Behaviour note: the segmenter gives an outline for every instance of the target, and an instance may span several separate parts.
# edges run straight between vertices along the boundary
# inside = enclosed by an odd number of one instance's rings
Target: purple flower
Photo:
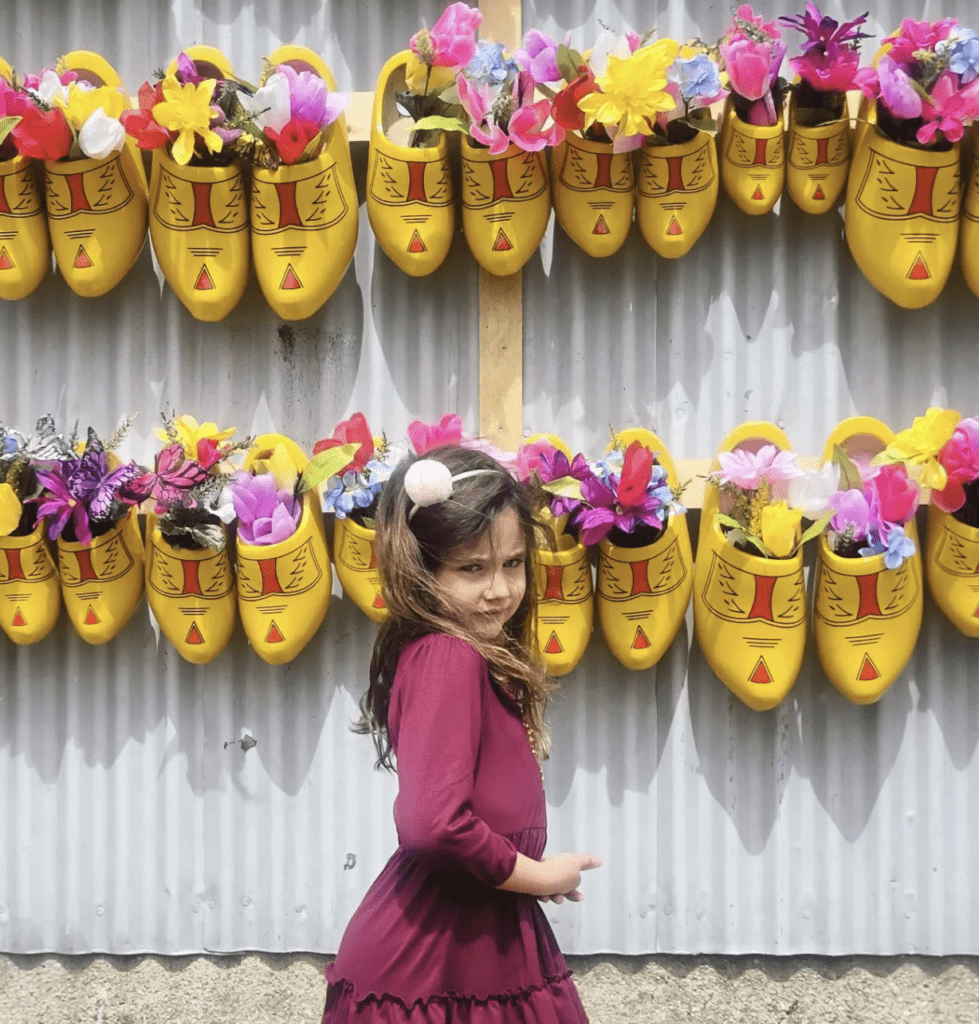
[[[583,482],[594,477],[583,454],[578,453],[570,464],[564,453],[554,448],[553,454],[542,450],[539,455],[541,480],[546,483],[568,476]],[[573,512],[580,507],[581,502],[576,499],[552,495],[551,500],[551,511],[556,516]]]
[[[198,85],[204,81],[205,77],[199,73],[196,64],[185,52],[181,52],[177,57],[176,66],[176,76],[182,84],[189,84]]]
[[[301,505],[288,490],[277,491],[273,474],[261,474],[257,476],[242,472],[236,475],[235,481],[229,484],[238,521],[238,534],[243,542],[258,545],[271,545],[285,540],[295,532],[301,512]]]
[[[330,93],[324,80],[312,71],[297,71],[287,63],[277,66],[276,71],[284,75],[288,82],[291,118],[312,122],[321,129],[334,122],[347,106],[349,95],[340,92]]]
[[[66,463],[57,463],[49,470],[37,470],[37,477],[46,494],[35,500],[39,502],[38,509],[39,518],[48,519],[48,537],[53,540],[59,537],[71,520],[77,540],[85,544],[90,544],[92,540],[87,511],[83,502],[71,491],[68,479],[63,475],[65,466],[77,465],[80,460],[70,460]]]
[[[803,45],[804,52],[814,47],[826,47],[832,44],[856,43],[865,38],[869,38],[868,34],[860,31],[860,27],[866,22],[867,14],[841,25],[831,17],[823,14],[813,2],[806,2],[804,15],[784,16],[778,18],[782,23],[798,30],[806,36],[806,41]]]
[[[535,83],[542,84],[557,82],[563,78],[556,64],[558,42],[537,29],[532,29],[527,32],[524,43],[524,48],[516,51],[513,56],[516,61],[529,71]],[[565,46],[570,45],[570,33],[565,39]]]
[[[837,492],[829,498],[827,504],[829,508],[833,509],[837,512],[830,521],[830,528],[838,534],[845,534],[849,529],[852,540],[862,540],[867,536],[871,521],[871,509],[866,497],[860,490],[852,489]]]
[[[884,54],[878,63],[878,75],[880,86],[880,98],[886,107],[894,117],[902,120],[920,117],[922,113],[922,100],[912,83],[910,76],[887,54]]]

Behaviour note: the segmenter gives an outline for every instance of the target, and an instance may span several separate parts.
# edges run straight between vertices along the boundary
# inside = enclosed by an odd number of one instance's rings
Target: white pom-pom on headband
[[[478,475],[498,473],[493,469],[478,469],[466,471],[453,476],[445,464],[435,459],[420,459],[411,465],[405,473],[404,482],[405,492],[413,503],[407,517],[410,521],[419,508],[428,506],[447,500],[453,494],[453,482]]]

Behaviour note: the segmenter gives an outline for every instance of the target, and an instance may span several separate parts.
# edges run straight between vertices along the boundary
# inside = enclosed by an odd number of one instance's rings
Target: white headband
[[[405,492],[413,503],[407,517],[409,522],[419,508],[429,506],[447,500],[453,494],[453,482],[479,475],[498,473],[493,469],[475,469],[452,475],[448,467],[442,462],[432,459],[420,459],[411,465],[405,473],[404,482]]]

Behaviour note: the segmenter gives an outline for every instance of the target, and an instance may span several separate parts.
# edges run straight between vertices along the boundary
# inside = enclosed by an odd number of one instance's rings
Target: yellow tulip
[[[116,89],[106,86],[86,90],[81,88],[74,82],[69,87],[67,104],[56,96],[53,102],[64,110],[69,121],[75,130],[79,131],[97,109],[102,108],[108,117],[118,120],[126,105],[123,95]]]
[[[792,554],[798,544],[802,510],[788,507],[786,501],[778,501],[763,508],[761,513],[762,541],[775,557],[784,558]]]
[[[5,537],[10,535],[17,527],[20,521],[22,512],[22,505],[20,500],[11,485],[7,483],[0,483],[0,536]]]
[[[162,82],[164,101],[153,106],[152,115],[157,122],[170,131],[178,131],[178,137],[172,144],[172,157],[177,164],[186,165],[194,155],[195,135],[200,135],[211,154],[220,152],[223,145],[222,137],[208,127],[211,121],[218,113],[210,108],[216,83],[216,79],[206,79],[196,86],[192,83],[180,84],[174,75],[168,75]]]
[[[658,112],[671,110],[676,106],[673,97],[665,90],[668,83],[667,71],[679,51],[679,43],[671,39],[664,39],[635,51],[630,57],[622,59],[610,54],[607,64],[606,73],[595,80],[602,92],[589,94],[579,99],[578,106],[585,113],[586,127],[597,121],[605,125],[616,125],[622,135],[651,134],[653,121]]]
[[[178,439],[183,446],[185,457],[192,459],[197,459],[199,441],[207,439],[219,443],[233,435],[235,431],[235,427],[219,430],[216,423],[209,421],[199,425],[196,418],[190,415],[184,414],[174,419],[173,426]],[[154,432],[155,436],[165,443],[170,443],[169,437],[163,428],[155,428]]]
[[[911,461],[913,465],[920,463],[938,454],[951,437],[962,416],[956,411],[933,407],[928,409],[925,416],[915,418],[911,426],[897,434],[886,450],[886,454],[899,461]]]

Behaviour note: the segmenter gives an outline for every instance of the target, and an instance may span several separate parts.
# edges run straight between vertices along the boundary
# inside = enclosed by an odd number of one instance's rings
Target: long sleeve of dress
[[[399,791],[393,812],[400,842],[407,851],[434,869],[465,871],[491,887],[499,886],[514,871],[517,848],[473,812],[472,800],[486,697],[491,693],[486,661],[469,645],[456,638],[434,633],[405,648],[398,666],[389,715],[390,734],[397,759]]]

